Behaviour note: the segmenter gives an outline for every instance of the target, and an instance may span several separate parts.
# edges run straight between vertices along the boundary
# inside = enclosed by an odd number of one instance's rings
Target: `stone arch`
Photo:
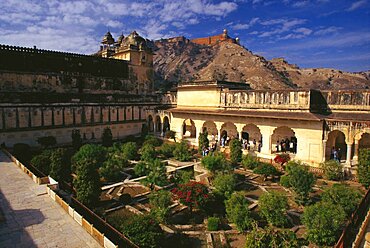
[[[196,138],[196,127],[194,121],[190,119],[185,119],[183,123],[183,133],[182,133],[184,138]]]
[[[262,140],[262,135],[260,129],[254,124],[248,124],[244,126],[242,130],[242,137],[240,138],[246,139],[249,141],[257,140],[255,141],[257,142]]]
[[[276,128],[275,128],[271,137],[271,150],[277,152],[283,151],[283,152],[287,151],[295,153],[297,152],[297,148],[298,142],[294,131],[292,128],[285,126],[281,126]]]
[[[334,150],[337,150],[338,152],[339,159],[345,159],[346,154],[347,150],[346,139],[345,133],[339,130],[334,130],[328,133],[328,138],[326,144],[326,150],[325,159],[328,160],[333,159],[333,156]]]
[[[202,132],[208,131],[208,139],[211,141],[217,140],[217,138],[218,132],[216,124],[212,121],[205,121],[203,124],[202,128]]]
[[[168,116],[164,116],[163,121],[163,130],[164,134],[165,132],[170,130],[170,123],[169,118]]]
[[[162,123],[161,120],[160,116],[157,115],[155,118],[155,125],[156,123],[155,128],[155,132],[161,132]]]
[[[234,124],[230,122],[226,122],[221,126],[220,135],[221,145],[228,145],[228,141],[232,140],[233,138],[237,138],[238,136],[237,128]],[[228,138],[230,139],[227,139]]]
[[[147,120],[148,131],[150,132],[154,132],[154,123],[152,115],[148,115]]]

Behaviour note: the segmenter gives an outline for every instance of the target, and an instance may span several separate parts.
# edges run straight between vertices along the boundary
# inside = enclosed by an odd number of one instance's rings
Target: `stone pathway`
[[[3,218],[0,217],[0,247],[67,247],[71,248],[90,247],[101,247],[98,243],[61,208],[57,203],[52,201],[46,192],[46,186],[36,184],[14,164],[10,160],[4,153],[0,152],[0,214]]]

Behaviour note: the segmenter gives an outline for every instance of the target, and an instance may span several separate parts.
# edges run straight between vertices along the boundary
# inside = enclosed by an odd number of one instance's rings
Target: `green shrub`
[[[252,171],[257,174],[264,175],[265,177],[270,176],[278,175],[279,173],[279,171],[272,165],[265,163],[260,162],[258,166]]]
[[[73,172],[76,169],[76,165],[85,161],[89,161],[90,162],[89,166],[94,167],[92,168],[97,169],[103,165],[103,163],[106,159],[107,153],[106,149],[103,146],[99,145],[91,144],[87,144],[85,145],[84,145],[73,155],[72,160],[72,168]]]
[[[42,172],[46,175],[48,175],[50,174],[51,166],[51,158],[52,150],[44,150],[41,154],[34,156],[31,160],[31,165],[38,169],[38,170]]]
[[[283,182],[285,186],[289,186],[295,193],[295,198],[296,202],[302,204],[307,203],[309,194],[312,190],[312,188],[316,180],[313,173],[309,172],[306,165],[299,162],[291,161],[287,164],[286,170],[288,174],[283,177]]]
[[[175,183],[178,184],[185,184],[189,182],[190,180],[194,179],[194,172],[190,170],[177,170],[175,176]]]
[[[320,164],[324,171],[324,175],[326,179],[331,180],[341,180],[343,177],[343,165],[340,163],[334,160],[328,160],[330,161],[325,161],[325,162]]]
[[[145,185],[150,185],[150,188],[153,189],[154,185],[163,186],[167,185],[168,183],[167,179],[166,168],[164,164],[158,159],[155,159],[155,160],[148,162],[147,171],[147,176],[143,181]]]
[[[204,157],[202,158],[201,163],[204,167],[213,173],[214,173],[217,171],[221,172],[222,171],[226,170],[230,170],[230,167],[223,153],[214,153],[213,155]]]
[[[259,162],[256,157],[250,155],[246,155],[242,157],[242,161],[241,163],[244,168],[253,170],[254,169],[259,165]]]
[[[137,157],[137,146],[135,142],[126,142],[128,143],[124,143],[121,148],[122,150],[123,156],[128,160],[135,160]]]
[[[189,150],[189,145],[185,142],[187,141],[183,141],[179,143],[176,143],[176,146],[173,152],[174,158],[182,162],[189,161],[191,160],[192,156]]]
[[[244,231],[248,230],[251,226],[252,222],[252,218],[250,212],[248,208],[248,201],[246,200],[244,195],[238,192],[234,192],[231,196],[226,202],[225,200],[226,211],[228,220],[236,224],[238,230],[240,231]]]
[[[147,175],[148,171],[148,166],[146,162],[141,161],[139,162],[135,165],[134,170],[135,175],[140,177],[143,176]]]
[[[236,184],[236,180],[234,174],[217,174],[213,181],[213,185],[215,188],[217,193],[221,194],[223,197],[228,198],[232,195],[231,194],[235,191]]]
[[[281,176],[280,181],[281,186],[286,187],[284,188],[289,188],[291,186],[289,181],[290,179],[290,177],[286,175],[282,175],[284,176]]]
[[[161,145],[160,149],[160,153],[167,158],[169,158],[173,156],[173,151],[175,150],[176,146],[175,144],[171,144],[165,143]]]
[[[358,166],[358,173],[359,181],[365,188],[369,188],[370,184],[370,150],[369,148],[367,149],[360,149],[359,153]]]
[[[75,150],[78,150],[82,145],[82,141],[80,131],[81,130],[75,129],[73,130],[72,131],[71,137],[72,139],[72,145]]]
[[[333,186],[326,189],[321,196],[322,197],[322,201],[326,202],[330,202],[337,205],[341,206],[345,212],[348,218],[353,212],[354,212],[360,202],[362,197],[361,193],[357,190],[352,188],[348,185],[344,184],[334,184]]]
[[[269,223],[275,226],[283,226],[286,224],[287,220],[286,212],[288,208],[288,200],[287,196],[279,192],[273,191],[271,192],[267,192],[261,195],[259,199],[259,205],[260,211]]]
[[[345,213],[341,206],[328,202],[320,202],[313,205],[306,207],[302,218],[302,223],[306,226],[307,230],[307,234],[308,240],[314,243],[319,246],[330,246],[334,244],[339,236],[341,232],[345,219]]]
[[[217,231],[219,228],[220,223],[220,219],[217,217],[210,217],[208,218],[207,229],[209,231]]]
[[[156,219],[156,218],[150,215],[135,215],[130,218],[124,222],[122,226],[120,227],[120,231],[125,235],[137,245],[141,247],[161,247],[161,244],[163,244],[164,237],[163,232]]]
[[[161,145],[162,145],[163,141],[160,139],[152,135],[147,135],[145,138],[144,144],[142,145],[150,144],[155,147],[157,147]]]
[[[156,159],[157,154],[155,149],[153,145],[149,143],[147,143],[143,145],[140,152],[141,152],[141,160],[144,161],[149,162],[154,160],[155,159]]]
[[[235,165],[239,162],[241,161],[242,157],[242,147],[241,142],[237,139],[232,139],[230,143],[230,160],[233,165]]]
[[[67,181],[67,182],[71,181],[71,154],[67,149],[63,148],[59,148],[53,151],[52,152],[50,158],[50,176],[57,181]]]

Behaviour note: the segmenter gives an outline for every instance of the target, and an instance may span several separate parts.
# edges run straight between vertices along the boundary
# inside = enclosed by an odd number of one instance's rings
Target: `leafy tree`
[[[209,231],[216,231],[218,230],[221,223],[220,224],[220,219],[217,217],[210,217],[208,218],[207,229]]]
[[[159,159],[155,159],[155,160],[149,162],[148,165],[147,170],[148,168],[147,176],[144,180],[145,185],[146,184],[150,184],[150,188],[153,189],[154,185],[163,186],[167,185],[168,183],[167,179],[166,168],[164,164]]]
[[[293,190],[295,194],[295,201],[301,204],[307,202],[309,193],[310,192],[312,191],[312,188],[316,180],[313,174],[314,173],[309,172],[306,166],[305,165],[298,162],[291,161],[289,162],[288,162],[286,170],[288,174],[281,180],[284,180],[284,184],[289,187]]]
[[[339,180],[343,178],[343,165],[335,160],[328,160],[330,161],[325,161],[325,162],[320,164],[320,165],[323,169],[325,178],[329,180]]]
[[[103,130],[102,139],[102,145],[106,147],[112,146],[113,142],[113,138],[111,130],[109,127],[107,127]]]
[[[331,187],[326,189],[321,196],[323,201],[326,202],[330,202],[337,205],[341,206],[345,212],[348,218],[353,212],[354,212],[360,202],[362,197],[361,193],[357,190],[352,188],[349,186],[345,184],[335,184]]]
[[[20,143],[15,143],[13,147],[13,154],[18,160],[22,162],[27,163],[31,160],[32,156],[31,149],[29,145],[28,144]]]
[[[240,231],[244,231],[248,230],[251,226],[252,222],[252,218],[250,212],[248,208],[248,201],[246,200],[244,195],[239,192],[234,192],[231,196],[225,203],[226,207],[226,211],[228,220],[236,224],[238,230]]]
[[[123,144],[121,149],[122,149],[123,156],[128,160],[133,160],[137,158],[137,146],[135,142],[128,142]]]
[[[269,176],[279,175],[279,171],[272,165],[265,163],[260,162],[258,166],[252,171],[257,174],[263,175],[265,179]]]
[[[241,161],[242,157],[242,147],[241,142],[237,139],[232,139],[230,143],[230,160],[233,165],[234,165]]]
[[[148,171],[148,166],[146,162],[141,161],[135,165],[134,169],[135,175],[140,176],[142,176],[147,175]]]
[[[39,144],[44,148],[48,148],[56,145],[57,141],[56,143],[56,138],[53,136],[46,136],[42,137],[39,137],[37,140],[38,144]]]
[[[246,155],[242,157],[242,159],[241,163],[244,168],[253,170],[254,169],[259,165],[259,162],[256,157],[250,155]]]
[[[102,177],[109,181],[114,181],[118,180],[122,177],[121,172],[128,164],[128,162],[125,157],[122,157],[116,156],[116,153],[109,153],[108,156],[107,160],[104,161],[103,165],[99,168],[99,172]]]
[[[145,138],[145,140],[143,145],[150,144],[155,147],[159,146],[163,143],[162,140],[152,135],[147,135]]]
[[[192,211],[193,207],[202,209],[205,205],[209,196],[209,194],[207,186],[199,182],[191,181],[189,183],[180,185],[176,188],[174,188],[171,192],[177,196],[182,204],[187,205],[192,213]]]
[[[156,191],[150,194],[149,197],[149,202],[151,206],[153,206],[152,210],[151,212],[156,216],[158,220],[162,222],[163,221],[165,222],[169,215],[170,211],[169,207],[172,203],[171,199],[172,195],[169,191],[163,190],[159,190],[161,191]]]
[[[217,171],[231,170],[228,168],[230,167],[228,164],[228,163],[223,153],[214,153],[213,156],[207,156],[202,158],[201,164],[207,169],[213,173],[214,173]]]
[[[72,145],[75,150],[78,150],[82,145],[82,141],[80,131],[81,130],[75,129],[73,130],[72,131]]]
[[[192,156],[189,150],[189,145],[184,140],[179,143],[176,143],[176,146],[173,152],[174,158],[182,162],[189,161],[192,157]]]
[[[216,188],[216,192],[220,194],[226,198],[229,198],[231,195],[235,190],[236,184],[236,180],[234,175],[232,174],[218,174],[213,181],[213,186]]]
[[[320,246],[333,245],[337,239],[340,234],[340,232],[345,220],[345,213],[341,206],[328,202],[320,202],[313,205],[309,206],[305,208],[302,220],[307,229],[307,233],[308,240]]]
[[[87,206],[91,207],[95,207],[98,202],[101,193],[100,182],[100,177],[97,169],[96,161],[93,160],[93,158],[84,158],[86,159],[77,160],[75,161],[76,173],[77,177],[74,180],[74,185],[76,189],[76,193],[77,199]],[[79,150],[81,151],[83,147]]]
[[[41,154],[34,156],[31,160],[31,165],[38,169],[38,170],[42,172],[46,175],[48,175],[50,174],[51,166],[51,157],[52,151],[50,150],[44,150]]]
[[[288,200],[287,196],[281,193],[276,191],[271,191],[273,192],[268,192],[261,195],[259,199],[259,207],[262,214],[267,220],[268,222],[269,223],[275,226],[283,226],[285,225],[287,220],[286,216],[286,212],[288,208]]]
[[[149,215],[135,215],[124,222],[121,226],[120,230],[131,240],[137,245],[144,248],[151,248],[160,247],[163,242],[164,237],[163,232],[157,221],[153,216]]]
[[[173,156],[173,151],[175,150],[176,146],[177,145],[165,143],[161,145],[160,149],[160,153],[164,156],[168,158]]]
[[[157,154],[153,145],[149,143],[148,144],[144,144],[142,148],[141,149],[141,160],[144,161],[148,162],[152,161],[156,159]]]
[[[209,147],[208,132],[206,131],[202,132],[204,133],[199,133],[198,144],[198,150],[199,154],[203,154],[202,153],[204,147],[207,148]]]
[[[59,148],[53,151],[52,152],[50,158],[50,166],[51,168],[50,172],[50,176],[54,179],[58,181],[65,181],[69,182],[71,179],[71,155],[69,151],[67,149],[63,148]]]
[[[301,242],[297,238],[294,232],[287,230],[276,230],[271,227],[267,227],[263,229],[258,229],[257,224],[253,224],[253,230],[247,234],[246,239],[246,248],[252,247],[271,248],[297,248],[302,247]]]
[[[370,184],[370,149],[360,149],[359,153],[358,166],[358,173],[359,181],[365,188],[369,188]]]
[[[77,165],[80,163],[87,161],[90,163],[89,166],[95,168],[93,169],[97,169],[102,166],[102,165],[106,158],[106,149],[100,145],[90,144],[86,144],[79,149],[72,158],[72,169],[76,169]]]

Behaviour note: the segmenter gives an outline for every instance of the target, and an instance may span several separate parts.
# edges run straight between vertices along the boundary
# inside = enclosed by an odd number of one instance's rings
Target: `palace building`
[[[179,84],[176,90],[165,94],[155,93],[153,87],[153,53],[147,41],[134,31],[126,37],[122,35],[115,41],[109,31],[104,37],[99,51],[93,55],[84,55],[28,48],[0,45],[0,141],[11,147],[18,142],[37,146],[37,138],[45,136],[55,136],[59,144],[70,143],[72,130],[78,129],[85,140],[100,140],[104,127],[110,127],[114,139],[120,139],[130,135],[140,134],[145,126],[152,132],[161,135],[168,130],[176,131],[177,140],[184,139],[197,146],[199,133],[207,131],[210,140],[227,150],[227,141],[233,138],[243,139],[244,153],[253,153],[260,158],[271,159],[284,148],[294,158],[315,166],[331,157],[333,148],[340,151],[340,159],[348,167],[356,166],[359,148],[370,148],[370,90],[328,90],[298,89],[276,90],[252,90],[244,83],[209,81],[186,82]],[[220,42],[239,42],[227,36],[226,30],[222,35],[191,41],[200,44],[211,45]]]

